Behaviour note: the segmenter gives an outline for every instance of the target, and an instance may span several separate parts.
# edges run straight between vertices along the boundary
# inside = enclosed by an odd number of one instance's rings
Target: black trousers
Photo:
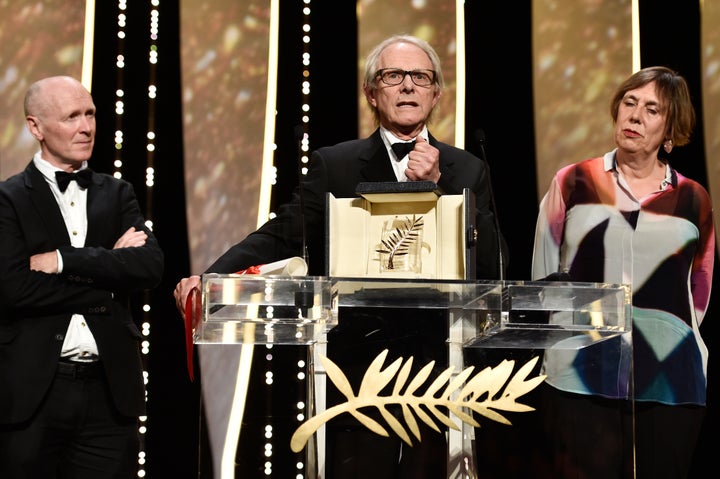
[[[76,373],[71,367],[65,366],[57,373],[49,391],[35,415],[27,422],[15,425],[0,425],[0,477],[7,479],[129,479],[137,477],[137,460],[139,442],[137,418],[120,415],[115,408],[101,366],[97,365],[88,372]]]
[[[552,477],[574,479],[686,479],[691,468],[693,455],[706,413],[706,407],[691,405],[666,405],[654,402],[637,401],[634,405],[629,401],[625,401],[586,396],[562,392],[543,384],[542,414],[544,418],[546,439],[551,447],[551,456],[554,473]]]

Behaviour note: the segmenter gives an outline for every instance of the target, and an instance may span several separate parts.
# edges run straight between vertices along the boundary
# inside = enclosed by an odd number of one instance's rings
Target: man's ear
[[[442,90],[438,89],[437,88],[434,95],[432,107],[434,108],[437,104],[442,94]]]
[[[367,101],[372,107],[377,108],[377,102],[375,98],[375,90],[371,88],[367,87],[366,86],[363,90],[365,96]]]
[[[29,131],[36,139],[36,140],[41,141],[43,137],[37,117],[30,115],[26,116],[26,125]]]

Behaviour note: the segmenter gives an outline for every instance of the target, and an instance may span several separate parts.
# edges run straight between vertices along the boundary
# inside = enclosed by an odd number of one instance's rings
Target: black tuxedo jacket
[[[312,155],[310,168],[302,186],[304,198],[304,218],[309,256],[309,275],[327,275],[325,261],[325,219],[326,193],[330,192],[337,198],[357,197],[355,190],[358,182],[378,182],[397,181],[378,128],[369,138],[353,140],[315,150]],[[483,161],[466,151],[438,141],[430,134],[428,142],[439,150],[441,175],[438,186],[447,194],[462,194],[464,188],[470,188],[476,195],[476,222],[478,234],[476,275],[477,279],[499,279],[498,242],[491,204],[488,167]],[[302,256],[302,232],[303,216],[301,212],[300,189],[296,188],[291,202],[281,207],[276,217],[232,247],[209,267],[205,272],[232,273],[253,265],[268,263],[292,256]]]
[[[85,246],[81,248],[72,247],[60,209],[46,180],[31,161],[24,171],[0,183],[0,326],[0,424],[25,421],[34,413],[53,380],[65,335],[72,313],[83,314],[96,340],[115,404],[121,413],[128,416],[143,415],[145,410],[144,388],[139,344],[142,336],[129,314],[128,297],[131,291],[152,288],[160,282],[164,265],[163,254],[152,232],[147,229],[132,187],[129,183],[105,174],[93,173],[92,184],[88,187],[87,208],[88,225]],[[28,269],[31,255],[60,249],[64,266],[62,274],[46,274]],[[113,249],[115,242],[131,226],[145,231],[148,235],[145,246]]]

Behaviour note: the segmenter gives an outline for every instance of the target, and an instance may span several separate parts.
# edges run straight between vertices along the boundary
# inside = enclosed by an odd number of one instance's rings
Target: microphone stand
[[[480,127],[476,132],[476,140],[480,149],[481,158],[485,163],[488,170],[488,184],[490,196],[491,206],[494,216],[494,224],[496,231],[496,238],[498,250],[498,256],[499,278],[501,282],[505,280],[504,267],[505,269],[504,255],[502,249],[502,240],[497,210],[490,172],[490,167],[487,158],[484,145],[485,143],[485,135],[483,130]]]
[[[298,149],[298,177],[301,223],[302,245],[302,257],[309,269],[309,257],[307,247],[307,239],[305,213],[305,207],[302,166],[304,130],[300,124],[295,127],[295,137]],[[298,309],[299,314],[301,318],[307,318],[308,309],[313,306],[314,300],[313,288],[309,287],[308,281],[302,281],[299,290],[295,292],[295,305]]]
[[[305,204],[304,197],[302,164],[304,131],[303,127],[300,125],[296,125],[295,130],[295,135],[298,151],[298,177],[299,193],[300,207],[301,223],[302,245],[302,258],[309,267],[309,260],[307,246],[307,240],[305,214]]]

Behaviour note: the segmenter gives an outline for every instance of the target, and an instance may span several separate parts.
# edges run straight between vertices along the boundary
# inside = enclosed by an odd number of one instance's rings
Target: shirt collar
[[[55,173],[57,171],[63,171],[62,169],[55,166],[43,159],[40,150],[34,155],[33,160],[34,164],[46,179],[48,181],[52,183],[56,184]],[[88,168],[87,161],[83,161],[80,170]]]
[[[666,168],[665,178],[661,183],[663,191],[668,185],[672,185],[673,189],[677,187],[677,176],[675,171],[668,162],[665,162],[665,170]],[[617,165],[616,158],[617,148],[607,153],[603,157],[605,171],[617,171]]]
[[[407,142],[410,140],[404,140],[400,139],[384,127],[380,126],[381,137],[387,149],[390,149],[392,144],[398,142]],[[429,142],[427,126],[424,126],[420,134],[425,140]]]
[[[603,159],[604,165],[604,170],[607,172],[616,170],[616,155],[617,149],[612,150],[612,151],[605,154]]]

